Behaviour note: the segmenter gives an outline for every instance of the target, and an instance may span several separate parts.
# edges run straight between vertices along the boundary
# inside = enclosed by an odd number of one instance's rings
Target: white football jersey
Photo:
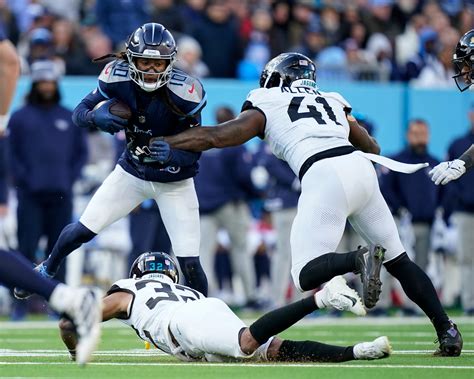
[[[132,294],[133,298],[129,306],[127,317],[120,320],[134,329],[141,339],[148,341],[156,347],[169,354],[174,355],[182,351],[176,348],[171,339],[168,328],[173,315],[187,302],[205,298],[204,295],[193,289],[179,284],[175,284],[168,277],[162,276],[162,278],[144,279],[123,279],[114,283],[108,292],[110,294],[117,292],[126,292]]]
[[[351,110],[351,106],[340,94],[333,92],[322,92],[306,86],[296,86],[288,87],[259,88],[250,92],[242,109],[257,108],[266,116],[265,139],[271,148],[274,155],[287,162],[297,176],[301,167],[308,158],[317,153],[336,147],[351,145],[348,139],[349,133],[349,126],[346,116]]]

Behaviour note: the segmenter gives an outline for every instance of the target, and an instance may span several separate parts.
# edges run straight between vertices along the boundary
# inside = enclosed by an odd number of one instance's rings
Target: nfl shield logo
[[[142,115],[138,117],[139,122],[143,124],[144,122],[145,124],[146,120],[145,116]]]

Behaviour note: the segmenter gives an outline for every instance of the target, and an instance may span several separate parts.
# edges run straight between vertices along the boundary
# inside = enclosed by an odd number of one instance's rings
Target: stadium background
[[[414,118],[426,119],[431,131],[429,150],[436,158],[443,159],[451,142],[471,129],[469,113],[474,110],[474,94],[470,91],[460,94],[451,78],[452,67],[445,59],[446,54],[450,57],[460,36],[474,27],[474,2],[469,0],[276,0],[5,0],[0,0],[0,20],[21,57],[22,72],[11,111],[19,110],[30,87],[30,66],[36,59],[52,59],[58,67],[63,104],[71,109],[94,87],[103,64],[92,64],[91,59],[123,48],[123,42],[131,31],[144,22],[153,21],[162,23],[173,32],[181,52],[188,51],[189,55],[179,55],[181,67],[202,79],[208,96],[208,104],[203,113],[203,124],[214,124],[216,108],[228,105],[237,113],[249,90],[258,86],[258,75],[266,61],[282,51],[300,51],[316,61],[321,90],[341,92],[353,106],[357,117],[370,123],[384,155],[394,154],[405,147],[408,122]],[[71,364],[58,337],[55,321],[41,321],[57,316],[45,313],[44,303],[33,298],[26,311],[36,314],[25,318],[39,321],[18,323],[4,320],[24,320],[26,315],[24,308],[16,309],[7,290],[0,288],[0,377],[149,377],[153,376],[207,378],[258,376],[264,378],[324,376],[356,378],[363,377],[471,378],[474,367],[474,324],[472,316],[465,316],[459,304],[459,269],[454,246],[449,254],[432,252],[429,272],[449,313],[459,325],[465,340],[463,355],[458,359],[432,358],[434,332],[428,320],[412,308],[398,309],[406,305],[395,286],[389,318],[367,318],[358,320],[335,313],[309,318],[283,334],[283,338],[316,339],[326,343],[349,344],[386,334],[390,337],[396,353],[390,360],[333,365],[268,366],[228,365],[210,367],[206,365],[182,365],[172,358],[160,356],[156,351],[146,351],[134,332],[114,322],[106,323],[102,342],[91,366],[85,372]],[[68,281],[73,284],[86,281],[105,287],[127,271],[127,257],[131,248],[128,219],[111,227],[79,252],[68,257]],[[75,188],[75,217],[79,216],[91,193],[111,168],[110,162],[95,162],[95,166],[88,165]],[[264,246],[264,253],[271,259],[276,244],[270,226],[258,219],[265,199],[247,199],[255,217],[249,237],[251,247]],[[1,221],[0,243],[15,246],[16,230],[15,210],[16,190],[11,186],[7,219]],[[221,17],[222,29],[214,29],[209,19]],[[260,300],[271,297],[271,287],[259,292]],[[248,151],[255,153],[259,140],[247,144]],[[102,138],[110,148],[113,137],[101,132]],[[45,243],[38,247],[38,262],[43,258]],[[271,302],[262,302],[260,311],[272,306]],[[445,283],[451,284],[450,293],[447,297]],[[251,319],[256,313],[240,312]],[[227,297],[233,306],[236,299]],[[408,312],[416,317],[405,317]]]

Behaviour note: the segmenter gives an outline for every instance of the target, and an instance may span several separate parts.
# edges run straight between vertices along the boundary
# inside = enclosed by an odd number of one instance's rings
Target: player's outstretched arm
[[[172,148],[193,151],[202,151],[214,148],[220,148],[240,145],[254,137],[259,136],[263,136],[265,125],[265,117],[259,112],[255,110],[246,110],[239,115],[236,119],[220,124],[214,127],[196,127],[175,135],[163,137],[163,140],[169,143]]]
[[[348,114],[347,119],[349,123],[350,128],[349,141],[357,148],[364,152],[369,153],[380,154],[380,148],[378,144],[374,138],[370,136],[366,130],[358,124],[357,120],[350,114]]]
[[[133,298],[131,294],[123,292],[116,292],[106,296],[103,300],[102,315],[102,321],[107,321],[114,318],[126,318],[128,315],[128,311],[129,305]],[[63,318],[59,322],[60,335],[70,354],[72,359],[75,360],[77,340],[77,334],[73,323],[69,319]]]
[[[437,185],[444,185],[452,181],[452,180],[456,180],[464,174],[468,170],[472,168],[474,163],[474,145],[470,145],[472,146],[467,150],[457,159],[450,161],[442,162],[433,168],[429,173],[433,182]]]

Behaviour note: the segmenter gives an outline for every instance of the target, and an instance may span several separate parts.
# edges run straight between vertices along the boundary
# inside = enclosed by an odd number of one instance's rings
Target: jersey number
[[[154,309],[158,302],[162,300],[173,301],[178,301],[183,300],[184,302],[196,300],[199,298],[199,293],[193,289],[179,285],[175,285],[176,288],[185,292],[190,292],[189,295],[183,294],[176,294],[173,290],[169,284],[154,280],[141,280],[135,284],[138,291],[145,288],[148,283],[159,283],[162,288],[154,288],[155,293],[166,294],[168,297],[157,296],[159,297],[151,297],[147,300],[146,305],[150,310]]]
[[[307,105],[308,111],[306,112],[299,112],[300,106],[304,98],[302,95],[301,97],[293,97],[288,108],[288,114],[292,122],[305,118],[311,118],[315,119],[318,124],[327,124],[322,117],[322,113],[317,110],[316,106],[311,104]],[[326,100],[322,97],[316,97],[315,102],[323,105],[323,107],[329,118],[331,120],[338,125],[341,125],[337,120],[335,115],[332,109]]]

